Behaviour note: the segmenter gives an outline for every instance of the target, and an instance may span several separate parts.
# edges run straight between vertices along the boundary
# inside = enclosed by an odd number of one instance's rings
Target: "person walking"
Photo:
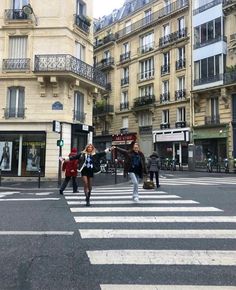
[[[59,193],[62,194],[63,194],[63,192],[67,186],[70,180],[72,179],[73,190],[73,194],[74,193],[78,192],[78,186],[76,181],[78,165],[78,160],[74,160],[66,159],[68,160],[63,160],[62,169],[62,171],[65,171],[65,178],[60,188]],[[72,148],[70,155],[69,153],[69,158],[77,155],[77,150],[76,148]]]
[[[154,151],[150,156],[148,161],[148,165],[147,165],[150,177],[150,179],[152,182],[155,174],[156,184],[156,188],[158,188],[160,187],[159,180],[159,176],[160,162],[159,158],[156,152]]]
[[[88,144],[83,151],[75,156],[70,156],[70,160],[78,159],[80,160],[79,165],[79,170],[81,173],[82,178],[84,187],[84,191],[86,199],[86,206],[90,206],[90,200],[92,189],[92,179],[94,176],[94,174],[100,172],[100,160],[103,156],[107,155],[105,154],[111,150],[108,148],[104,150],[106,151],[100,152],[96,152],[96,150],[93,144]]]
[[[113,146],[112,149],[117,149],[117,151],[124,155],[125,159],[124,162],[124,173],[129,175],[131,180],[133,184],[133,201],[135,202],[139,202],[139,195],[138,188],[139,180],[143,178],[143,176],[147,174],[147,169],[146,167],[144,154],[140,151],[139,145],[136,141],[135,143],[131,144],[131,150],[126,150],[124,149],[119,147]]]

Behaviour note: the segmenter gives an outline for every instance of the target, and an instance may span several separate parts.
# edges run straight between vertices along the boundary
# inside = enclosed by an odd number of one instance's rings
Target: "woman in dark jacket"
[[[147,165],[150,176],[150,180],[153,181],[153,178],[155,174],[156,182],[156,187],[158,188],[160,186],[159,183],[159,173],[160,163],[159,158],[156,152],[153,152],[152,155],[151,154],[148,161],[148,165]]]
[[[133,184],[133,201],[138,203],[139,199],[138,186],[139,179],[143,178],[143,175],[148,173],[147,172],[144,155],[139,149],[139,145],[138,143],[134,143],[131,149],[131,150],[128,151],[124,149],[117,147],[113,147],[113,149],[116,148],[118,152],[119,152],[125,156],[124,165],[124,172],[129,174],[130,177]]]

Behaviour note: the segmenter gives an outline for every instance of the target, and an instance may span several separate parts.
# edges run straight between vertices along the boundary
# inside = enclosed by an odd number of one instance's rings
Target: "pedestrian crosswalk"
[[[176,177],[166,178],[165,176],[161,176],[160,179],[160,184],[165,185],[175,186],[192,185],[213,185],[211,186],[218,185],[236,185],[236,177],[231,175],[227,177],[218,176],[216,177],[196,177],[192,178],[188,177]]]
[[[232,284],[217,286],[217,282],[207,280],[207,285],[199,285],[198,281],[188,285],[181,283],[176,284],[165,282],[166,286],[159,283],[160,279],[157,271],[153,279],[156,283],[145,283],[146,280],[138,281],[131,281],[127,284],[126,275],[119,276],[120,267],[130,267],[125,269],[134,269],[138,277],[144,275],[139,267],[146,266],[151,271],[151,267],[163,267],[167,266],[184,267],[183,273],[189,267],[200,267],[192,270],[196,272],[202,267],[236,267],[236,251],[234,247],[228,250],[223,246],[215,246],[215,242],[231,241],[236,242],[236,216],[225,215],[223,209],[212,206],[204,206],[196,200],[184,199],[179,195],[173,194],[163,191],[145,190],[140,187],[140,200],[138,204],[132,202],[132,186],[121,186],[115,187],[100,187],[93,189],[90,207],[85,207],[84,194],[74,194],[69,191],[65,191],[65,198],[76,223],[81,240],[85,242],[87,248],[86,253],[90,263],[95,267],[111,267],[113,275],[104,283],[100,283],[100,290],[120,290],[124,289],[131,290],[170,290],[174,289],[181,290],[212,290],[223,289],[227,290],[236,289]],[[199,241],[207,241],[207,245],[204,249],[204,244]],[[188,243],[183,243],[190,240],[192,246]],[[177,242],[173,247],[173,241]]]

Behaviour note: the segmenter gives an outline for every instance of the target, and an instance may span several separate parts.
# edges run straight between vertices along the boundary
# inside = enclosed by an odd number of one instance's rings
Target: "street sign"
[[[57,146],[62,147],[64,144],[64,140],[60,139],[58,140],[57,141]]]
[[[53,123],[53,131],[59,133],[61,132],[61,123],[58,121],[54,120]]]

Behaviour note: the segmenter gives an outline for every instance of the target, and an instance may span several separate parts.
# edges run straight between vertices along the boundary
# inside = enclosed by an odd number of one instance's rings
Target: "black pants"
[[[76,181],[76,176],[66,176],[61,186],[60,190],[63,192],[68,184],[71,178],[72,178],[73,190],[73,192],[77,192],[77,188],[78,188]]]
[[[154,171],[150,171],[150,180],[153,181],[153,178],[155,174],[156,182],[156,187],[159,187],[159,172],[158,171],[152,172]]]

